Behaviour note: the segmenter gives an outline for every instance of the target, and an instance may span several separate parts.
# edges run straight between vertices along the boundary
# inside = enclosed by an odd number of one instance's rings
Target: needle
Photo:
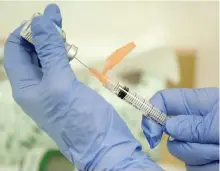
[[[88,69],[90,68],[81,61],[77,58],[75,57],[76,60]]]

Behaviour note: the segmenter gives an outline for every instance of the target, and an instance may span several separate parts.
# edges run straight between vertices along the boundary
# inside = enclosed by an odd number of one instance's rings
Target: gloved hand
[[[164,131],[175,139],[174,141],[168,141],[168,148],[171,154],[183,161],[186,165],[188,171],[217,171],[219,164],[219,106],[219,88],[204,88],[202,89],[170,89],[161,91],[151,98],[151,103],[153,104],[159,109],[165,113],[175,116],[166,121],[165,128],[163,128],[147,118],[143,116],[142,126],[144,133],[152,148],[153,148],[159,143],[161,139],[162,133]]]
[[[79,81],[71,70],[66,53],[64,42],[55,27],[53,22],[61,27],[61,16],[59,8],[55,5],[49,5],[45,10],[43,15],[34,19],[31,26],[34,46],[30,44],[20,36],[21,26],[10,35],[5,46],[5,53],[4,65],[11,84],[14,98],[21,107],[23,111],[27,114],[38,124],[40,128],[44,129],[48,134],[57,144],[61,151],[70,161],[76,165],[79,170],[125,170],[129,169],[144,170],[149,167],[152,170],[162,170],[149,157],[142,152],[140,144],[136,141],[123,120],[119,116],[111,105],[106,102],[102,97]],[[37,58],[39,58],[42,68],[38,68]]]

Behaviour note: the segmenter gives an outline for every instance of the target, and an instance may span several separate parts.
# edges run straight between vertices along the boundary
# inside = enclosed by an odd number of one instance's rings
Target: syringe
[[[151,104],[148,102],[141,96],[134,92],[133,92],[126,86],[121,85],[119,82],[114,82],[109,79],[103,75],[100,74],[94,70],[90,68],[77,58],[76,57],[77,51],[77,47],[73,45],[69,45],[66,41],[65,33],[58,27],[55,25],[63,38],[65,40],[65,44],[67,52],[67,54],[70,60],[74,58],[85,67],[103,83],[103,86],[113,93],[118,97],[134,107],[138,110],[142,112],[143,114],[144,115],[150,118],[157,123],[161,125],[164,125],[167,118],[169,118],[167,115],[156,108]],[[25,39],[31,43],[33,43],[32,38],[30,26],[31,24],[31,20],[27,22],[26,23],[21,31],[21,36]],[[40,15],[42,14],[37,13],[32,18]]]
[[[167,118],[167,115],[156,108],[141,96],[139,95],[135,92],[133,92],[126,86],[121,85],[119,82],[114,82],[108,79],[107,80],[104,85],[104,86],[118,97],[134,107],[138,110],[142,112],[145,116],[150,118],[157,123],[161,125],[164,125]]]
[[[141,96],[139,95],[135,92],[133,92],[126,86],[121,85],[118,81],[115,82],[111,80],[106,76],[102,74],[100,74],[97,70],[93,69],[91,69],[86,66],[92,74],[102,82],[104,87],[107,88],[107,89],[118,97],[134,107],[138,110],[142,112],[143,115],[150,118],[157,123],[163,126],[164,124],[165,126],[166,119],[170,117],[166,115],[166,114],[157,109],[154,105],[151,104]]]

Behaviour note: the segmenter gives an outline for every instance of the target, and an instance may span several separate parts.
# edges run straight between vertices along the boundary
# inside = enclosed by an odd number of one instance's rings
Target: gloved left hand
[[[29,115],[41,128],[45,130],[48,134],[57,144],[61,151],[71,162],[75,164],[79,170],[145,170],[149,168],[152,170],[162,170],[149,157],[142,152],[140,144],[135,140],[125,123],[119,116],[111,105],[106,102],[101,96],[77,80],[69,65],[63,40],[61,38],[53,23],[61,27],[61,16],[59,8],[55,5],[49,5],[45,10],[44,15],[34,19],[31,26],[34,46],[21,38],[20,33],[22,26],[15,30],[9,37],[5,46],[5,56],[4,63],[7,74],[11,84],[14,98],[21,107],[25,113]],[[43,68],[39,68],[36,64],[38,57]]]

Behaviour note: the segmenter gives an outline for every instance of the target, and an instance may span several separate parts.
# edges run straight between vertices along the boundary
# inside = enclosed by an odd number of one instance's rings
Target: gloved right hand
[[[170,89],[161,91],[151,98],[151,103],[153,104],[159,109],[164,112],[170,115],[176,115],[167,121],[165,127],[165,132],[171,136],[176,140],[172,141],[168,141],[168,148],[171,154],[183,161],[186,165],[188,171],[217,171],[219,167],[219,98],[219,88],[205,88],[201,89]],[[144,116],[142,125],[145,135],[153,148],[159,142],[162,135],[162,128]]]

